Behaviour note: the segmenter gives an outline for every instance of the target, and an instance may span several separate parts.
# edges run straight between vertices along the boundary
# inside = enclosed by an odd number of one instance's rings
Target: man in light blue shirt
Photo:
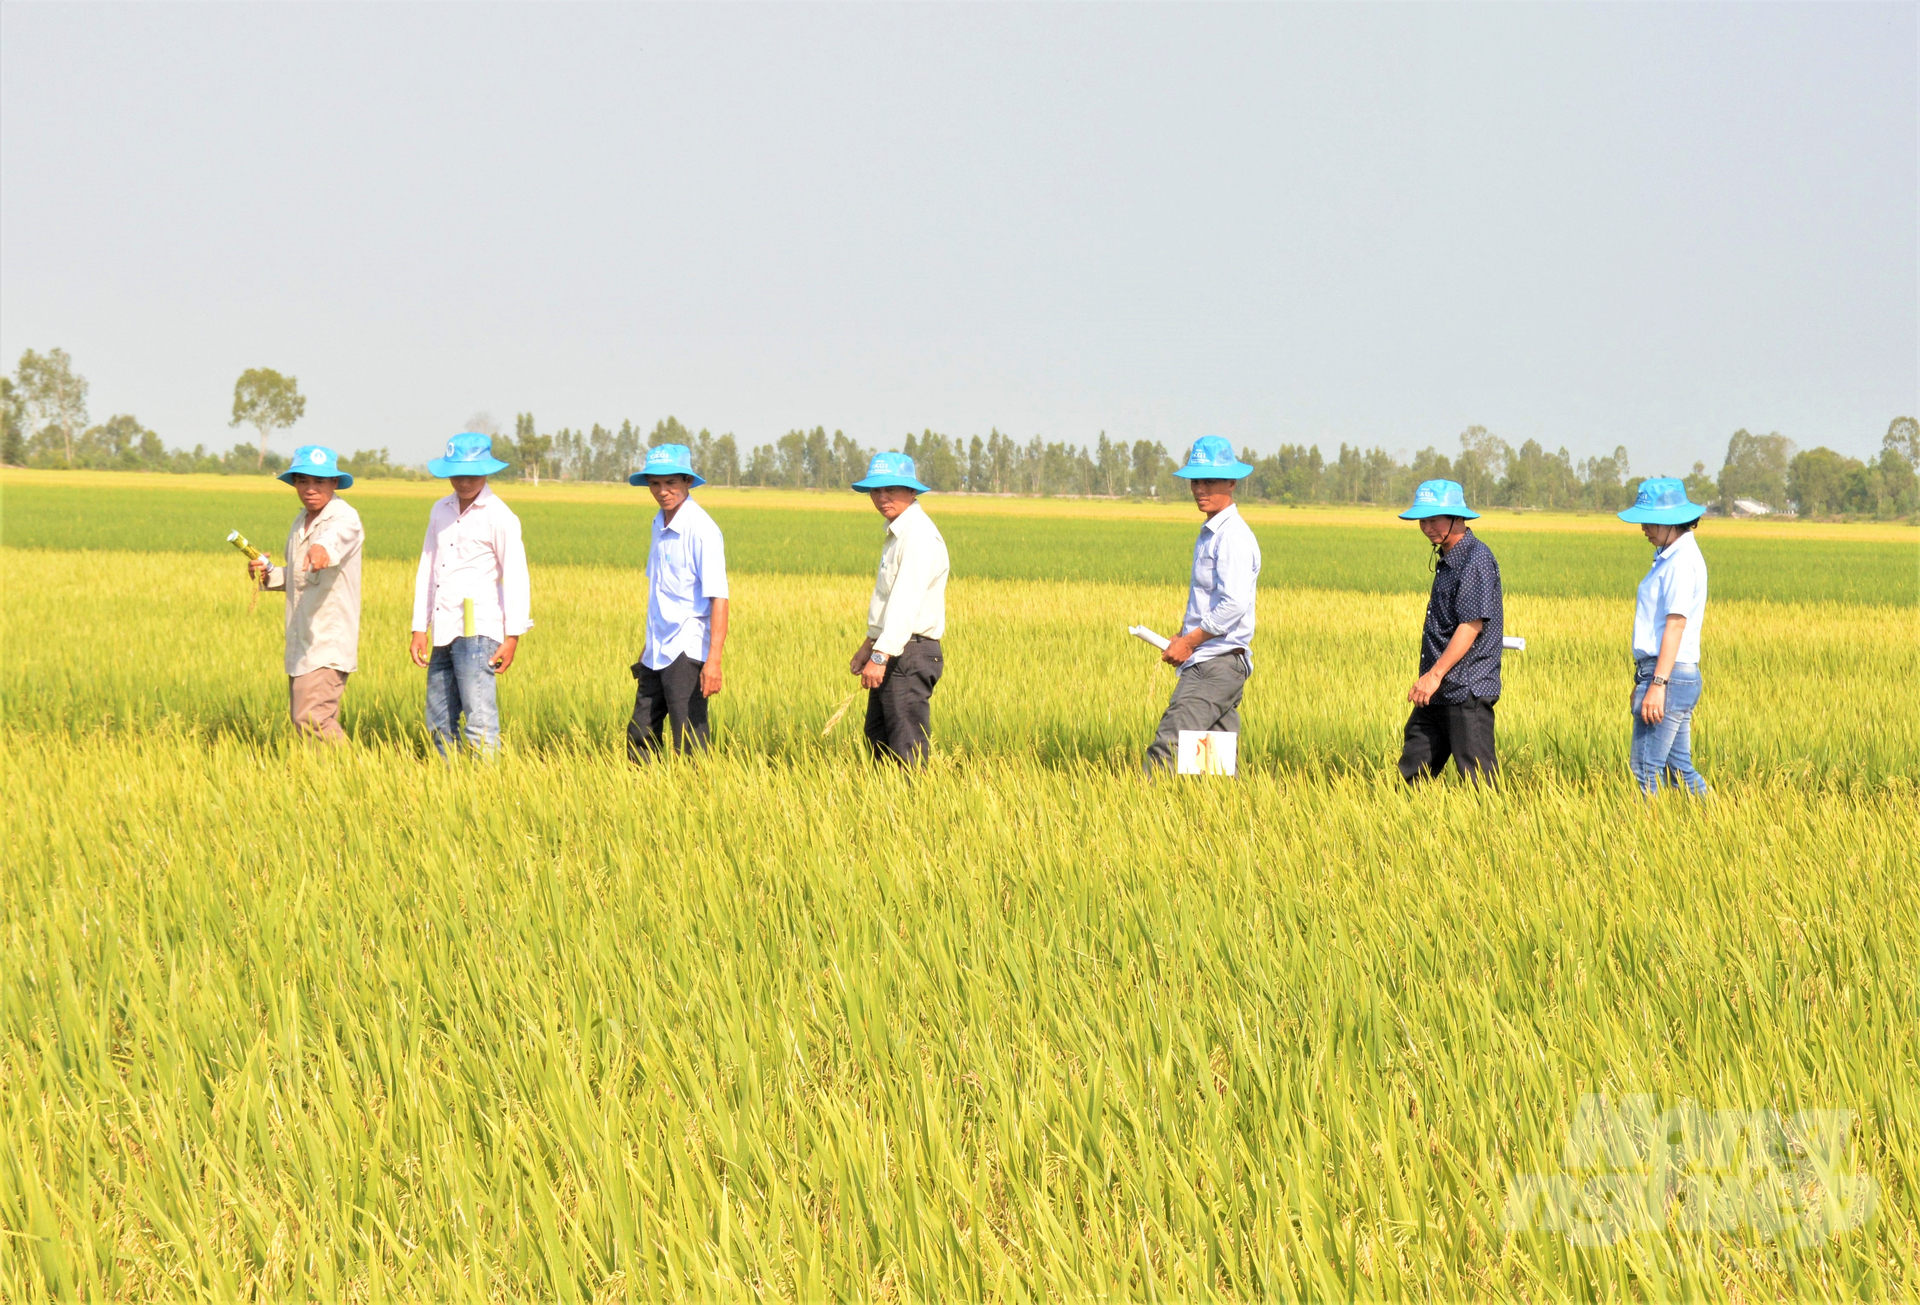
[[[685,445],[663,444],[650,449],[643,469],[629,477],[630,484],[646,484],[660,509],[653,520],[647,566],[649,593],[647,632],[642,657],[630,668],[637,682],[635,704],[627,732],[630,758],[637,763],[658,757],[667,745],[666,730],[671,723],[671,746],[677,751],[705,750],[709,741],[708,699],[722,691],[722,653],[728,628],[729,603],[723,537],[716,523],[690,496],[691,489],[706,482],[692,470],[689,451]]]
[[[1188,602],[1180,633],[1163,653],[1162,660],[1180,668],[1179,680],[1144,761],[1148,772],[1173,768],[1180,731],[1239,731],[1238,707],[1252,669],[1250,650],[1255,628],[1255,599],[1262,554],[1252,531],[1239,514],[1233,498],[1237,482],[1251,474],[1253,467],[1238,460],[1227,440],[1209,435],[1194,443],[1186,465],[1174,474],[1190,481],[1194,502],[1206,517],[1195,544]]]

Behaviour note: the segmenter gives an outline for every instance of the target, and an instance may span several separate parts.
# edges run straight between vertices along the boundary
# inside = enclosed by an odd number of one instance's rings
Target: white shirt
[[[1232,504],[1203,523],[1195,544],[1188,602],[1181,629],[1182,635],[1198,628],[1216,636],[1199,645],[1181,670],[1233,652],[1247,651],[1250,665],[1250,649],[1255,630],[1255,606],[1257,579],[1262,561],[1258,540]]]
[[[876,581],[869,607],[868,635],[874,640],[874,650],[892,658],[901,654],[912,634],[936,640],[944,636],[944,591],[949,572],[949,558],[944,540],[934,523],[916,501],[888,524]]]
[[[292,522],[286,547],[287,565],[270,567],[266,587],[286,591],[285,671],[292,678],[325,668],[352,674],[357,668],[357,643],[361,604],[362,523],[355,509],[338,496],[328,501],[309,528],[304,509]],[[306,561],[309,548],[317,544],[326,550],[330,564],[323,570],[310,570]]]
[[[1707,567],[1692,531],[1688,531],[1655,555],[1652,566],[1637,590],[1632,646],[1635,658],[1658,658],[1668,615],[1680,615],[1686,618],[1675,664],[1696,664],[1700,661],[1701,630],[1708,589]]]
[[[661,511],[653,517],[646,570],[649,583],[648,625],[642,663],[653,670],[661,670],[683,655],[704,664],[710,653],[712,600],[729,598],[724,546],[720,528],[691,496],[682,502],[669,524]]]
[[[519,519],[484,485],[470,508],[462,515],[457,495],[450,495],[433,504],[416,579],[412,631],[431,631],[434,646],[444,646],[463,634],[463,599],[474,601],[476,634],[504,642],[505,637],[522,635],[534,625],[530,615],[530,581]]]

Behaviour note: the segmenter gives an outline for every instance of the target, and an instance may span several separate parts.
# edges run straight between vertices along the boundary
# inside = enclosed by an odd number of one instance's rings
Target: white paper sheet
[[[1224,731],[1194,731],[1180,730],[1177,736],[1176,773],[1233,776],[1237,771],[1237,733]]]
[[[1503,640],[1503,647],[1508,650],[1525,651],[1526,647],[1526,638],[1517,636],[1505,636]]]
[[[1170,640],[1161,636],[1147,627],[1135,625],[1129,627],[1129,633],[1135,637],[1163,651],[1170,646]]]

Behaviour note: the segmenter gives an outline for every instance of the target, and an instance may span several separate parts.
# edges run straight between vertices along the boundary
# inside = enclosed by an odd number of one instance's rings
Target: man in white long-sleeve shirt
[[[1239,731],[1238,707],[1252,669],[1250,651],[1255,628],[1255,598],[1261,555],[1257,541],[1234,503],[1234,487],[1254,469],[1237,458],[1227,440],[1209,435],[1194,442],[1186,465],[1174,474],[1189,480],[1196,506],[1207,516],[1195,544],[1188,602],[1179,635],[1162,654],[1163,661],[1179,667],[1179,680],[1145,759],[1146,768],[1151,771],[1172,768],[1181,731]]]
[[[358,513],[335,494],[353,484],[353,477],[339,468],[334,450],[312,444],[295,450],[291,468],[277,478],[293,486],[304,509],[290,524],[284,567],[275,567],[267,557],[250,562],[250,569],[265,589],[286,592],[285,670],[289,680],[290,713],[300,734],[334,744],[346,740],[338,719],[347,677],[357,669],[357,642],[361,602],[361,563],[364,532]]]
[[[499,726],[495,679],[512,665],[520,638],[533,624],[530,614],[530,580],[519,520],[489,488],[485,478],[509,465],[492,456],[488,435],[464,432],[449,441],[445,457],[429,462],[431,474],[449,479],[454,493],[436,502],[431,512],[416,580],[411,643],[412,660],[428,670],[426,712],[428,731],[443,755],[459,746],[456,726],[464,714],[466,742],[490,755],[499,745]]]
[[[943,671],[944,593],[950,563],[943,537],[916,499],[929,488],[918,480],[912,459],[896,451],[875,454],[865,477],[851,487],[866,492],[888,524],[876,582],[869,604],[867,636],[849,665],[869,694],[864,730],[873,756],[913,766],[924,760],[930,743],[930,696]]]

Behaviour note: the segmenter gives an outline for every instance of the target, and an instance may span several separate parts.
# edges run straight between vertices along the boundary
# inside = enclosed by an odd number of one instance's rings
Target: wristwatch
[[[1651,679],[1651,684],[1655,686],[1666,687],[1669,683],[1669,678],[1655,674]]]
[[[888,663],[889,659],[888,655],[877,651],[870,652],[870,663],[884,667]]]

